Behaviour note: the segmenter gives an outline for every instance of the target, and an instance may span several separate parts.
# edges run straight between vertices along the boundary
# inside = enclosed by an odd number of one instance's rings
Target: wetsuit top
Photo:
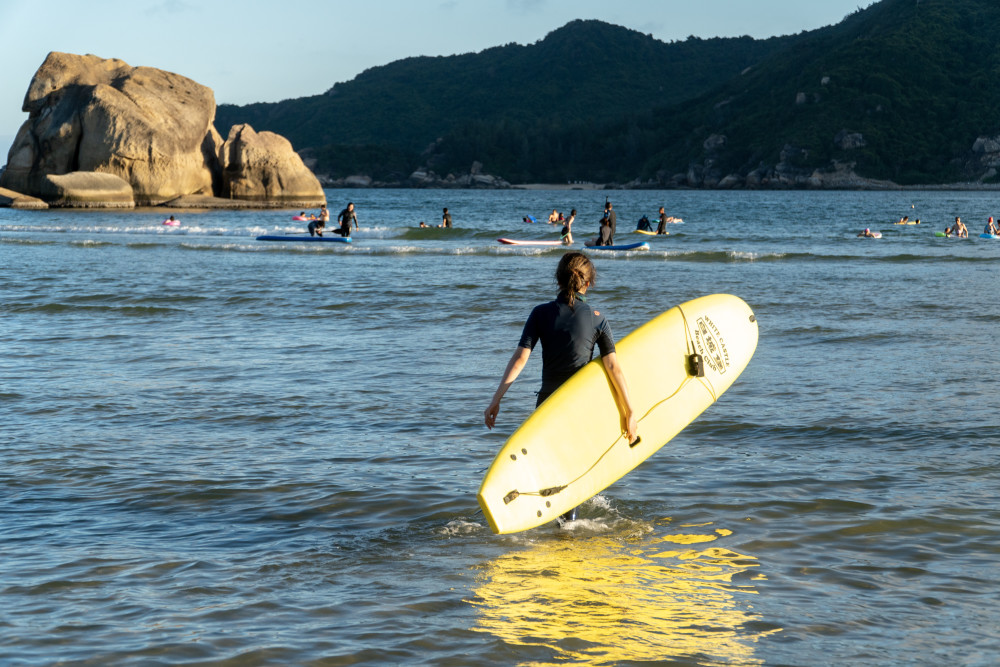
[[[443,225],[447,228],[452,228],[452,217],[450,213],[443,214]]]
[[[615,342],[609,325],[604,316],[594,309],[578,294],[572,309],[561,294],[556,300],[536,306],[532,311],[524,327],[518,346],[531,350],[540,339],[542,343],[543,364],[541,394],[551,393],[591,360],[595,344],[599,347],[602,357],[615,351]]]
[[[612,236],[616,233],[616,220],[617,219],[616,212],[612,209],[607,210],[607,216]]]
[[[342,210],[338,216],[338,221],[341,222],[341,226],[349,229],[352,221],[357,222],[356,212],[346,209]]]

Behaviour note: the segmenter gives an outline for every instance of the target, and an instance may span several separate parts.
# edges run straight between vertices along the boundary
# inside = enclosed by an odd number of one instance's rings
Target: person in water
[[[607,201],[605,205],[605,211],[604,216],[608,221],[612,238],[616,232],[616,214],[610,201]]]
[[[564,225],[561,231],[561,240],[564,245],[570,245],[573,243],[572,230],[572,225],[576,216],[576,209],[572,209],[568,218],[564,221]]]
[[[651,224],[647,216],[643,215],[639,220],[637,224],[637,231],[652,231]]]
[[[314,219],[309,222],[307,227],[309,232],[310,236],[318,236],[322,237],[325,226],[325,222],[321,219]]]
[[[613,227],[609,217],[607,215],[601,219],[599,232],[596,245],[601,246],[609,246],[613,245]]]
[[[444,208],[443,211],[442,223],[439,227],[451,229],[452,227],[452,217],[449,212],[448,208]]]
[[[555,208],[552,212],[548,217],[548,224],[558,224],[561,220],[562,217]]]
[[[665,213],[665,208],[661,206],[658,211],[659,215],[659,221],[658,226],[656,232],[659,235],[663,235],[667,234],[666,227],[667,221],[668,223],[668,218]]]
[[[992,216],[990,216],[988,220],[987,224],[984,229],[984,233],[988,235],[1000,235],[1000,228],[996,225]]]
[[[341,226],[338,232],[342,237],[351,237],[351,223],[353,222],[355,230],[359,228],[354,206],[353,202],[349,202],[346,208],[340,212],[337,219]]]
[[[876,238],[876,235],[872,232],[871,232],[870,228],[867,228],[860,233],[856,236],[861,237]]]
[[[954,225],[945,229],[945,234],[949,236],[953,234],[960,238],[968,238],[968,232],[967,228],[960,218],[956,216]]]
[[[536,306],[531,312],[524,326],[519,343],[507,365],[495,394],[484,413],[486,426],[491,429],[495,426],[502,398],[521,372],[537,342],[541,341],[543,358],[542,381],[536,402],[536,408],[568,379],[591,360],[595,345],[599,348],[603,366],[611,382],[622,418],[623,428],[629,442],[635,442],[637,435],[637,421],[630,398],[625,373],[617,359],[612,331],[605,317],[587,302],[586,293],[596,280],[596,270],[587,256],[579,252],[568,252],[560,259],[555,275],[560,290],[556,300]],[[575,520],[578,510],[574,509],[560,517],[563,521]]]

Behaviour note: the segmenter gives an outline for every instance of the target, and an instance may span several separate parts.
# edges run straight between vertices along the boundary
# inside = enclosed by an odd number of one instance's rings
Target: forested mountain
[[[407,59],[365,72],[319,96],[270,104],[218,108],[219,129],[241,121],[281,133],[317,159],[317,172],[335,177],[362,172],[381,180],[402,180],[417,166],[440,172],[467,173],[473,161],[483,162],[483,169],[513,182],[583,180],[623,183],[638,178],[648,185],[790,187],[815,184],[826,173],[845,173],[914,184],[994,177],[1000,162],[1000,89],[1000,4],[993,0],[883,0],[829,27],[779,39],[690,39],[667,44],[640,33],[595,21],[574,21],[530,46],[509,45],[461,56]]]
[[[438,139],[460,130],[463,135],[485,128],[488,134],[481,138],[489,144],[491,133],[516,135],[519,146],[528,131],[555,131],[569,127],[585,128],[618,120],[638,110],[675,103],[703,94],[784,46],[790,38],[755,40],[748,37],[704,40],[692,37],[683,42],[665,43],[641,33],[597,21],[573,21],[533,45],[508,44],[478,53],[444,57],[414,57],[367,70],[349,82],[336,84],[323,95],[243,106],[219,105],[216,124],[224,133],[235,123],[248,122],[257,130],[272,130],[290,139],[297,150],[307,150],[319,159],[318,171],[342,175],[366,172],[385,177],[394,171],[410,172],[417,166],[421,152]],[[493,160],[487,152],[478,157],[491,169]]]

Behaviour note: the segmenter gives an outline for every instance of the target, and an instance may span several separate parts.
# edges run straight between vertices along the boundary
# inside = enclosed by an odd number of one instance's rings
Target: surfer
[[[564,245],[570,245],[573,243],[572,230],[571,228],[576,216],[576,209],[572,209],[568,217],[565,221],[564,225],[561,231],[561,238]]]
[[[353,221],[355,229],[359,229],[353,202],[349,202],[346,208],[340,212],[337,219],[341,226],[338,232],[342,237],[351,237],[351,222]],[[327,213],[327,220],[330,214]],[[325,211],[325,204],[323,208]]]
[[[610,201],[606,201],[604,217],[607,219],[611,236],[613,237],[616,231],[616,213],[613,209],[613,205]],[[611,246],[611,243],[606,244]]]
[[[637,231],[652,231],[651,224],[647,216],[643,215],[639,220],[637,224]]]
[[[667,234],[666,227],[664,226],[668,223],[668,218],[665,213],[665,208],[661,206],[658,211],[659,215],[659,223],[656,232],[659,235],[663,235]]]
[[[996,225],[992,216],[990,216],[987,224],[984,229],[984,233],[988,235],[1000,235],[1000,228]]]
[[[312,219],[307,226],[310,236],[318,236],[322,237],[322,233],[325,228],[325,222],[321,219]]]
[[[586,291],[595,283],[596,271],[588,257],[581,252],[569,252],[562,257],[556,271],[556,278],[560,290],[556,300],[535,306],[525,323],[518,346],[507,365],[499,385],[485,413],[485,424],[492,430],[499,412],[501,399],[523,369],[533,348],[540,339],[542,346],[543,362],[541,387],[537,395],[536,408],[561,385],[591,360],[595,345],[599,347],[602,363],[612,384],[629,442],[633,442],[637,435],[637,422],[629,396],[627,381],[615,353],[614,339],[608,321],[585,300]],[[576,519],[576,508],[561,517],[565,521]]]
[[[442,224],[438,227],[447,228],[452,228],[452,217],[447,207],[446,206],[443,210]]]
[[[861,232],[856,236],[861,237],[876,238],[875,233],[871,232],[870,228],[867,228]]]

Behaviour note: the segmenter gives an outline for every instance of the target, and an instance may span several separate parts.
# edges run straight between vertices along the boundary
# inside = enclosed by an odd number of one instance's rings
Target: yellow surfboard
[[[586,365],[541,404],[504,445],[484,477],[477,498],[491,529],[496,533],[511,533],[533,528],[553,520],[611,485],[667,443],[728,389],[749,363],[758,342],[757,320],[749,306],[736,296],[719,294],[702,297],[674,307],[634,331],[616,344],[616,352],[627,379],[630,395],[638,420],[638,441],[628,443],[613,389],[599,358]]]

